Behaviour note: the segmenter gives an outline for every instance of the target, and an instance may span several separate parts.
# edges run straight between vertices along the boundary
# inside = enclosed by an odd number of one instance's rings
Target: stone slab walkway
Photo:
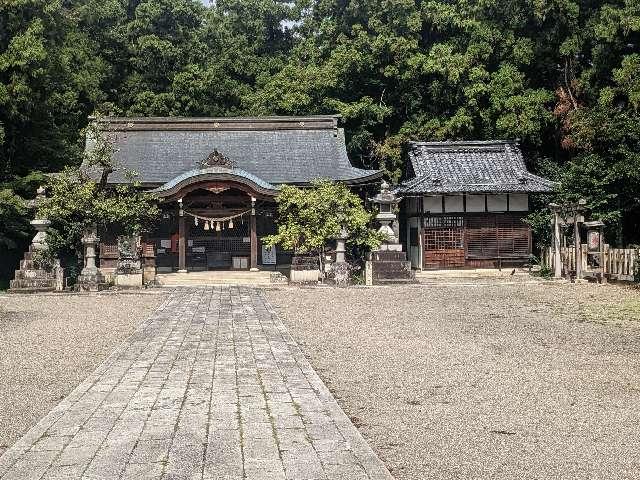
[[[392,480],[391,475],[358,432],[313,369],[259,290],[248,287],[175,288],[159,309],[88,378],[0,458],[0,476],[2,480],[33,479],[107,479],[332,480]]]

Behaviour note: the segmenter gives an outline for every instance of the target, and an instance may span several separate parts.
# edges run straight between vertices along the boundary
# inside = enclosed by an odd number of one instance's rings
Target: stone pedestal
[[[415,283],[415,274],[411,267],[411,262],[406,259],[406,253],[401,251],[385,250],[370,252],[365,265],[365,277],[366,285],[400,284]]]
[[[62,291],[64,288],[64,272],[57,260],[51,269],[45,269],[34,260],[34,256],[39,249],[32,244],[20,262],[20,268],[14,272],[14,279],[10,281],[9,293],[31,293],[53,291]]]

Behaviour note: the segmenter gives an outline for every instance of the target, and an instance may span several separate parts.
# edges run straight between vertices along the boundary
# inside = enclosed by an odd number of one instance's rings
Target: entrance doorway
[[[180,270],[181,242],[184,238],[184,263],[187,271],[196,272],[219,270],[249,270],[252,266],[252,245],[257,253],[260,235],[266,234],[257,230],[256,211],[263,213],[268,206],[243,190],[232,187],[209,185],[194,189],[180,197],[177,202],[165,203],[162,207],[163,211],[162,220],[150,237],[156,248],[156,265],[159,273],[166,273]]]
[[[424,269],[446,269],[461,268],[465,266],[464,231],[464,219],[460,216],[436,216],[438,217],[427,217],[424,232]]]

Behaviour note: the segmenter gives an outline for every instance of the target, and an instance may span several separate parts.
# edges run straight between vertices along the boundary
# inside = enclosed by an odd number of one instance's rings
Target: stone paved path
[[[0,458],[0,479],[226,479],[267,480],[358,479],[393,480],[387,470],[337,404],[259,290],[240,287],[177,288],[150,319],[87,379]]]

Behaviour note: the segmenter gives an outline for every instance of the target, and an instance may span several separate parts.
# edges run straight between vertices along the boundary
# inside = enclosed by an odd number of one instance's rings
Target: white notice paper
[[[160,242],[161,248],[171,248],[171,240],[169,239],[161,239]]]

